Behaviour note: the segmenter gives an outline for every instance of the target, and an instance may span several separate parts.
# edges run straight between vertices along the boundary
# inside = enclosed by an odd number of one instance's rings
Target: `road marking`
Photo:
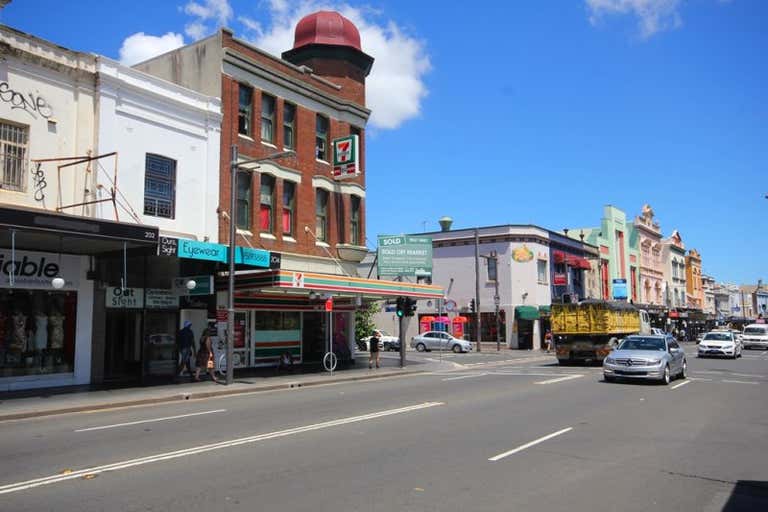
[[[759,382],[749,381],[733,380],[729,380],[723,379],[722,382],[727,383],[749,384],[752,385],[757,385],[761,384]]]
[[[478,377],[482,377],[488,375],[488,373],[482,373],[480,374],[474,374],[461,376],[442,379],[442,381],[452,381],[465,379]]]
[[[556,383],[583,377],[583,375],[581,374],[573,374],[575,375],[571,375],[563,377],[541,381],[535,382],[535,384],[539,384],[544,385]]]
[[[0,486],[0,495],[16,492],[92,475],[125,469],[142,465],[189,456],[236,446],[244,445],[277,438],[349,424],[372,420],[380,418],[429,408],[444,405],[444,402],[426,402],[401,408],[381,411],[359,416],[350,417],[273,432],[246,437],[169,452],[92,467],[61,474]]]
[[[700,378],[688,377],[688,380],[695,381],[703,381],[712,382],[713,380],[714,379],[706,378]]]
[[[685,385],[690,383],[692,381],[688,380],[685,380],[671,387],[670,390],[674,390]]]
[[[553,438],[568,432],[572,430],[572,427],[568,427],[530,442],[508,451],[497,455],[488,459],[488,461],[495,462],[509,456],[541,443],[545,441]]]
[[[165,421],[196,416],[218,413],[222,412],[226,412],[226,409],[217,409],[219,410],[214,410],[167,417],[135,421],[102,426],[92,427],[76,430],[73,432],[83,432],[108,429],[147,423]]]

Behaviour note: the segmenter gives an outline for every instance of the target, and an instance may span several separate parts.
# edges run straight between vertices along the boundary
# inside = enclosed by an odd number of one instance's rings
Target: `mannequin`
[[[60,311],[58,305],[51,305],[51,312],[47,320],[50,331],[48,336],[49,348],[54,349],[62,349],[64,344],[64,326],[65,316]]]
[[[27,342],[28,338],[26,329],[27,317],[23,312],[18,311],[12,316],[13,323],[11,339],[9,345],[9,350],[15,352],[23,352],[27,350]]]

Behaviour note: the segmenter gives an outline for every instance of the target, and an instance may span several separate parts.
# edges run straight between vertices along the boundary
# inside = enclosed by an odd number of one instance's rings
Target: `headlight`
[[[613,364],[615,363],[615,359],[611,357],[606,357],[605,359],[605,363],[609,364]]]

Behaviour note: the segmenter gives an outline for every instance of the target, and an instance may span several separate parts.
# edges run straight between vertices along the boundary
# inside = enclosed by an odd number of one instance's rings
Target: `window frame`
[[[253,109],[253,97],[254,89],[246,84],[238,83],[238,134],[250,137],[252,133]],[[244,91],[247,91],[249,95],[249,101],[247,105],[243,105],[243,97],[242,95]],[[244,119],[244,123],[240,122]]]
[[[330,129],[330,119],[327,117],[320,114],[316,114],[315,143],[315,159],[325,162],[330,162],[329,153],[329,144],[328,140]],[[323,121],[325,124],[324,131],[321,131],[321,125]],[[323,149],[321,155],[320,148],[320,143],[322,143]]]
[[[176,187],[177,179],[177,160],[155,153],[145,153],[144,188],[144,201],[143,214],[154,217],[175,220]],[[152,177],[149,165],[151,160],[164,164],[169,162],[169,177],[167,180],[156,171]],[[169,188],[169,193],[167,197],[161,197],[160,193],[148,193],[148,183],[153,182],[159,185],[165,185]],[[159,213],[159,201],[167,201],[169,204],[169,215],[164,215]],[[148,201],[154,201],[154,212],[148,209]]]
[[[275,143],[276,105],[277,101],[275,96],[261,92],[261,124],[260,128],[261,132],[261,141],[273,144]],[[270,126],[270,137],[265,139],[265,122],[268,122]],[[271,115],[265,115],[265,108],[267,101],[270,105],[271,111]]]
[[[315,226],[315,236],[317,241],[327,243],[329,238],[328,235],[328,210],[330,195],[329,191],[317,187],[315,195],[315,215],[316,219]],[[321,201],[320,202],[321,197],[324,198],[324,202],[322,210],[320,209]],[[322,228],[322,233],[318,233],[318,228]]]
[[[295,104],[284,101],[283,104],[283,147],[286,149],[296,149],[296,124],[297,108]],[[286,113],[290,108],[292,111],[292,120],[289,122],[286,121]],[[290,129],[291,137],[291,144],[287,143],[286,131]]]
[[[282,210],[281,225],[282,235],[285,237],[295,237],[295,225],[296,193],[298,188],[296,182],[285,180],[283,181],[282,200]],[[290,216],[289,227],[289,231],[285,231],[285,215],[287,211]],[[291,189],[292,193],[289,201],[286,204],[286,193],[287,187]]]
[[[548,260],[541,259],[537,259],[537,279],[539,284],[543,284],[545,285],[549,283],[549,267]],[[543,272],[541,272],[542,264],[543,266]]]
[[[263,233],[275,234],[275,198],[276,178],[270,174],[262,173],[260,177],[259,202],[259,231]],[[264,211],[268,211],[267,220],[266,228],[265,226],[263,216]],[[265,194],[265,184],[268,188],[268,200],[264,202]]]
[[[351,195],[350,198],[350,245],[362,246],[361,220],[362,198],[356,195]]]
[[[253,190],[253,174],[249,171],[242,170],[236,172],[236,185],[235,190],[237,195],[236,200],[236,211],[234,215],[236,228],[250,231],[252,222],[251,203],[251,198]],[[240,194],[240,180],[241,176],[247,178],[248,184],[246,194]],[[243,222],[241,222],[240,211],[244,212],[245,218]],[[241,210],[240,205],[244,204],[245,208]]]
[[[27,188],[27,179],[29,147],[30,127],[3,119],[0,122],[0,161],[2,161],[2,168],[0,176],[0,189],[21,192],[25,192]],[[7,156],[8,148],[14,148],[13,151],[18,151],[21,153],[12,156],[10,161]],[[14,135],[17,139],[23,138],[22,142],[15,140],[11,140]],[[9,174],[16,179],[6,179]],[[16,167],[9,172],[6,171],[11,167]],[[9,162],[16,165],[8,166]],[[5,138],[6,133],[8,137]]]

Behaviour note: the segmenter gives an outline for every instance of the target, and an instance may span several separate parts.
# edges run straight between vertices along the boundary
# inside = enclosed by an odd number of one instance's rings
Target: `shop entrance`
[[[531,350],[533,347],[533,321],[529,320],[518,319],[518,349]]]
[[[106,326],[104,372],[104,381],[140,381],[142,372],[141,364],[142,348],[142,316],[141,311],[120,310],[108,311],[106,315]]]
[[[308,312],[303,314],[303,335],[302,339],[303,349],[303,358],[304,362],[320,362],[325,352],[326,343],[326,323],[327,313],[322,313]]]

